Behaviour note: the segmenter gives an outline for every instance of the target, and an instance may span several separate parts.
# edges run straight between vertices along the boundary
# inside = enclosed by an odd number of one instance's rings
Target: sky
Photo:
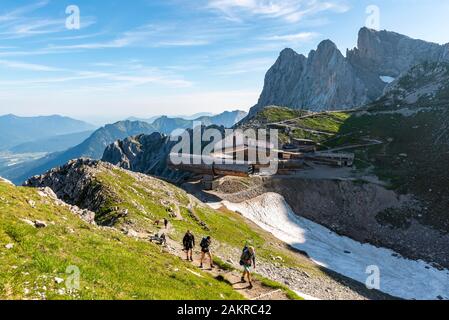
[[[256,103],[262,89],[265,73],[274,62],[282,49],[289,47],[306,55],[324,39],[333,40],[343,53],[356,45],[358,29],[364,26],[395,31],[412,37],[443,44],[449,42],[449,0],[179,0],[1,0],[0,9],[0,114],[14,114],[26,116],[61,114],[97,123],[131,117],[149,117],[163,114],[167,115],[192,114],[200,112],[218,113],[227,110],[247,110]]]

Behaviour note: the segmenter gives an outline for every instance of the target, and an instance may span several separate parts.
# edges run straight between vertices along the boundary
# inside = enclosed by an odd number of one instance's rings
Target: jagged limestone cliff
[[[284,106],[297,109],[304,109],[316,111],[348,109],[361,106],[374,101],[382,95],[387,83],[385,79],[395,79],[415,65],[424,62],[434,62],[449,61],[449,45],[440,45],[410,38],[393,32],[371,30],[363,27],[359,32],[358,47],[348,51],[345,58],[332,41],[326,40],[319,44],[317,49],[310,52],[308,57],[298,54],[291,49],[284,49],[273,67],[267,72],[263,91],[257,105],[250,111],[253,113],[268,105]]]

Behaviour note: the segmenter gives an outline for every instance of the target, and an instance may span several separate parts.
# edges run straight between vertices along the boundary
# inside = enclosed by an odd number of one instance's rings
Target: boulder
[[[36,220],[34,224],[36,228],[46,228],[48,226],[46,222],[38,220]]]

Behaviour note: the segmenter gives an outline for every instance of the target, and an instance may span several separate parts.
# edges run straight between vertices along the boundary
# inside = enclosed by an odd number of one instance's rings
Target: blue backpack
[[[240,261],[240,265],[242,266],[246,264],[247,264],[247,262],[252,260],[253,258],[253,254],[250,252],[248,247],[245,247],[243,250]]]
[[[205,237],[204,237],[201,242],[200,244],[201,248],[206,249],[204,248],[208,248],[210,244],[209,243],[208,239]]]

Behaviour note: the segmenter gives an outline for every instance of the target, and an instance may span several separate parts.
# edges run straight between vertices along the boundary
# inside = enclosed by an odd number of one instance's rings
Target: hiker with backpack
[[[189,261],[193,261],[193,249],[195,246],[195,238],[189,229],[185,235],[183,239],[183,241],[184,251],[185,251],[187,256],[186,260]]]
[[[149,240],[151,241],[149,242],[155,242],[157,244],[164,246],[166,245],[166,237],[165,233],[162,233],[159,237],[159,235],[157,232],[154,236],[150,236]]]
[[[253,287],[252,283],[251,274],[251,267],[256,268],[255,255],[255,251],[254,247],[250,246],[245,246],[242,253],[240,261],[240,265],[244,268],[243,274],[241,280],[242,283],[246,283],[245,276],[247,276],[249,283],[251,289]]]
[[[206,255],[209,257],[210,261],[210,268],[212,269],[214,268],[213,261],[213,260],[210,247],[211,245],[211,237],[209,236],[203,238],[200,244],[201,249],[201,253],[200,268],[203,268],[203,261]]]

